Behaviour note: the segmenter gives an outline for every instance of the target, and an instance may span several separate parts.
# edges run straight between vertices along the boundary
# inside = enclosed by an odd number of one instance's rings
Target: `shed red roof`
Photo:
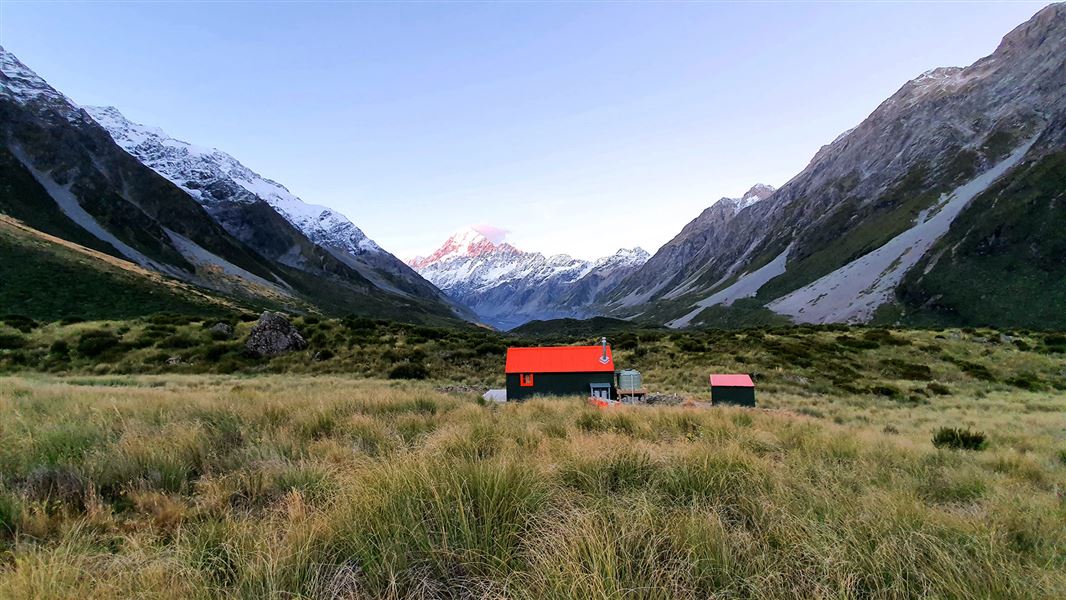
[[[754,384],[749,375],[745,374],[712,374],[710,377],[710,385],[713,387],[719,386],[728,387],[754,387]]]
[[[615,370],[610,346],[607,345],[607,363],[600,362],[603,352],[602,346],[581,346],[514,348],[509,348],[507,352],[505,372],[509,373],[611,372]]]

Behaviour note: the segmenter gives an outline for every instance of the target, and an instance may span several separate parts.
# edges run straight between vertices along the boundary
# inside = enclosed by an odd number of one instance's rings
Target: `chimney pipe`
[[[607,341],[605,336],[601,338],[602,351],[602,355],[599,360],[603,364],[607,364],[609,361],[607,350]]]

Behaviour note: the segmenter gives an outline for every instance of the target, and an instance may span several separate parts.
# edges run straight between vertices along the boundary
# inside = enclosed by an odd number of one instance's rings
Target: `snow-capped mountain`
[[[53,88],[42,78],[22,63],[12,54],[0,46],[0,97],[8,99],[24,106],[46,106],[67,118],[77,118],[80,111],[78,106],[63,94]]]
[[[173,140],[159,130],[131,124],[112,109],[92,110],[100,120],[117,131],[114,135],[68,97],[60,93],[9,52],[0,47],[0,161],[5,185],[0,187],[0,211],[23,222],[26,226],[211,290],[272,306],[315,307],[341,314],[355,313],[411,320],[454,319],[458,313],[472,317],[400,261],[378,247],[342,216],[325,208],[307,206],[281,186],[256,175],[226,154]]]
[[[427,257],[416,257],[407,263],[415,269],[422,269],[434,264],[457,258],[471,257],[489,253],[520,252],[507,243],[495,244],[473,227],[464,229],[450,236],[441,247]]]
[[[186,191],[204,205],[228,201],[254,202],[257,198],[264,200],[315,243],[343,249],[355,255],[383,251],[345,216],[327,207],[305,203],[280,184],[255,173],[226,152],[194,145],[167,135],[161,128],[147,126],[130,121],[114,107],[87,107],[83,109],[111,134],[112,138],[125,150]]]
[[[462,305],[471,309],[484,321],[499,328],[510,329],[531,320],[593,315],[595,311],[593,304],[596,298],[607,287],[642,265],[649,255],[640,248],[618,250],[616,254],[593,261],[577,259],[564,254],[549,256],[536,252],[524,252],[506,243],[494,243],[472,227],[451,235],[438,250],[426,257],[417,257],[408,262],[422,275]]]
[[[132,122],[113,107],[85,107],[86,111],[107,130],[120,146],[143,163],[187,192],[201,204],[229,230],[236,232],[246,228],[242,211],[234,211],[233,204],[252,204],[262,199],[311,241],[380,287],[396,292],[439,297],[439,293],[402,262],[381,248],[345,216],[327,207],[305,203],[282,185],[253,171],[225,152],[191,144],[168,135],[162,129]]]
[[[769,185],[758,183],[751,188],[743,195],[738,199],[723,199],[727,201],[732,200],[735,206],[734,211],[735,213],[769,197],[774,193],[775,188]]]
[[[776,314],[797,322],[865,322],[883,320],[921,323],[994,323],[1038,327],[1066,324],[1059,299],[1066,298],[1066,182],[1066,3],[1048,6],[1006,35],[994,53],[968,66],[932,69],[907,82],[860,124],[818,151],[805,169],[772,195],[743,209],[711,207],[613,292],[609,303],[616,316],[637,315],[678,327],[713,322],[725,307],[736,307],[765,321]]]

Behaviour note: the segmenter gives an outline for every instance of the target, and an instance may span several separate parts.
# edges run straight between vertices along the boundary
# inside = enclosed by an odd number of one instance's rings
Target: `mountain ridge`
[[[421,290],[395,292],[377,284],[365,272],[336,257],[337,253],[312,242],[268,203],[255,196],[210,204],[212,214],[186,189],[182,189],[116,143],[112,134],[69,98],[52,87],[8,51],[0,47],[0,163],[10,183],[0,188],[0,211],[50,235],[75,238],[76,242],[203,288],[244,297],[257,302],[279,294],[295,311],[315,307],[333,312],[386,315],[402,319],[457,319],[466,313],[392,256],[397,273],[406,273]]]
[[[594,316],[593,304],[603,288],[638,267],[650,255],[641,248],[621,249],[614,254],[592,261],[577,259],[565,254],[546,256],[542,253],[522,251],[505,242],[495,243],[473,227],[454,232],[437,250],[425,257],[415,257],[408,263],[435,285],[459,303],[469,308],[491,325],[505,329],[510,329],[527,321],[579,316]]]
[[[983,205],[981,195],[1064,148],[1061,124],[1066,117],[1066,102],[1060,90],[1066,85],[1066,5],[1050,5],[1006,35],[994,53],[966,67],[933,68],[907,82],[874,109],[865,120],[817,151],[807,166],[767,199],[727,218],[696,220],[691,224],[701,243],[686,257],[683,235],[664,246],[644,267],[619,285],[607,304],[608,314],[641,318],[683,326],[714,323],[708,320],[741,298],[744,309],[766,314],[775,309],[797,322],[867,321],[890,318],[904,321],[937,305],[938,300],[920,293],[921,279],[913,269],[936,268],[945,261],[928,263],[927,257],[952,253],[940,240],[959,236],[954,219],[933,239],[897,251],[923,253],[905,272],[862,273],[861,260],[926,221],[929,215],[969,192],[977,192],[959,206],[958,219],[968,222],[981,221],[967,212]],[[796,306],[781,299],[846,267],[871,283],[890,277],[893,289],[864,293],[868,286],[828,287]],[[958,300],[968,305],[936,308],[946,314],[975,313],[978,296],[995,294],[995,287]],[[1055,221],[1060,218],[1053,193],[1040,199],[1038,209]],[[1043,256],[1032,257],[1019,239],[1008,249],[998,249],[1046,265]],[[1025,152],[990,182],[980,179],[1022,148]],[[847,293],[846,302],[864,308],[839,312],[832,307]],[[910,281],[906,302],[898,291],[905,281]],[[1018,323],[1035,324],[1018,314]],[[924,303],[916,306],[913,300],[925,296]],[[966,186],[978,180],[984,188]],[[1008,270],[1002,280],[1013,280]]]

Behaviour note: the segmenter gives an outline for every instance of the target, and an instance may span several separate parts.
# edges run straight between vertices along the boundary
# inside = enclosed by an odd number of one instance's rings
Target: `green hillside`
[[[125,261],[46,235],[0,215],[0,305],[4,314],[18,314],[37,319],[50,320],[73,317],[103,319],[129,318],[163,312],[218,314],[233,312],[237,308],[229,303],[210,297],[195,289],[143,270]]]
[[[914,324],[995,324],[1000,326],[1066,330],[1066,179],[1066,152],[1060,151],[1020,167],[974,200],[958,218],[948,233],[909,274],[899,292],[903,311],[902,322]]]

